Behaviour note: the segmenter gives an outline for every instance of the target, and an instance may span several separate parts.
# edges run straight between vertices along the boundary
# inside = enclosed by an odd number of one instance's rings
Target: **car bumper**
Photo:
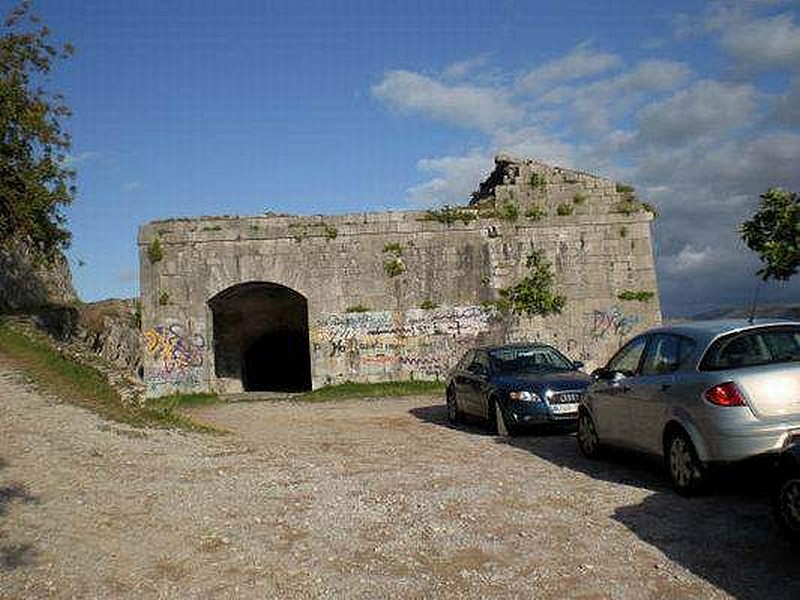
[[[548,404],[540,402],[535,403],[529,402],[509,402],[506,408],[506,411],[511,423],[516,426],[520,426],[544,424],[552,423],[573,424],[577,421],[578,414],[577,409],[573,412],[558,414],[554,414]]]
[[[738,430],[713,430],[706,435],[707,455],[706,460],[710,462],[734,462],[744,460],[761,455],[777,453],[794,440],[800,440],[800,424],[793,424],[789,426],[784,424],[780,425],[749,427]]]

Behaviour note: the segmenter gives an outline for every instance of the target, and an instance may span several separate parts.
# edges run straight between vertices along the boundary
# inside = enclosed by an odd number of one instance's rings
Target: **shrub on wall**
[[[526,265],[529,269],[529,274],[516,284],[508,288],[500,290],[500,299],[496,304],[497,308],[504,311],[509,310],[515,314],[536,315],[543,316],[560,313],[566,302],[566,296],[553,292],[554,275],[550,268],[550,264],[546,262],[541,251],[534,251],[527,258]]]
[[[150,263],[155,264],[163,259],[163,248],[161,244],[160,239],[156,237],[149,244],[147,250],[147,255]]]

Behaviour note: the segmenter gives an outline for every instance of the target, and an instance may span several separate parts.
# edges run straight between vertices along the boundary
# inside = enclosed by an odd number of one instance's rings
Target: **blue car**
[[[591,378],[580,370],[582,363],[571,361],[551,345],[538,344],[518,344],[473,348],[466,353],[448,375],[446,391],[448,418],[451,423],[457,423],[465,416],[477,417],[486,421],[491,431],[504,435],[516,433],[528,426],[539,424],[575,424],[578,416],[578,408]]]

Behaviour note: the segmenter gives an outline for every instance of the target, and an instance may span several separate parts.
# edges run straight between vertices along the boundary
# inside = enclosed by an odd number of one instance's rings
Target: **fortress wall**
[[[551,172],[547,193],[538,199],[549,215],[537,220],[524,217],[525,207],[537,201],[536,190],[515,194],[525,182],[501,181],[497,196],[519,198],[520,213],[515,221],[485,216],[469,223],[446,224],[425,219],[425,212],[405,212],[326,216],[294,216],[224,217],[157,221],[143,226],[139,233],[145,379],[150,397],[181,391],[241,391],[244,376],[228,372],[221,376],[215,362],[214,313],[209,302],[219,293],[246,282],[266,282],[290,288],[306,299],[309,366],[312,387],[331,383],[416,378],[442,378],[466,347],[476,344],[533,339],[549,342],[591,367],[602,364],[629,335],[661,321],[650,235],[650,212],[626,214],[610,209],[620,199],[612,182],[580,174],[569,179],[560,172]],[[555,288],[568,298],[562,315],[532,318],[501,314],[483,304],[498,297],[498,290],[518,282],[527,272],[525,259],[532,250],[543,250],[556,276]],[[617,296],[621,290],[646,290],[656,293],[650,301],[621,301]],[[588,199],[573,204],[574,214],[557,216],[556,206],[571,202],[577,189],[587,189]],[[403,273],[392,277],[387,273],[386,262],[402,261]],[[161,260],[150,260],[155,239],[161,250]],[[230,318],[247,320],[252,308]],[[368,312],[346,312],[360,305]],[[246,340],[248,324],[237,335]]]

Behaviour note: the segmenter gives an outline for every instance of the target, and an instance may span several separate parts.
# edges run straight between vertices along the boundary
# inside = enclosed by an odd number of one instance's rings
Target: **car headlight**
[[[541,398],[535,393],[528,391],[513,391],[509,393],[509,397],[513,400],[529,402],[541,402]]]

